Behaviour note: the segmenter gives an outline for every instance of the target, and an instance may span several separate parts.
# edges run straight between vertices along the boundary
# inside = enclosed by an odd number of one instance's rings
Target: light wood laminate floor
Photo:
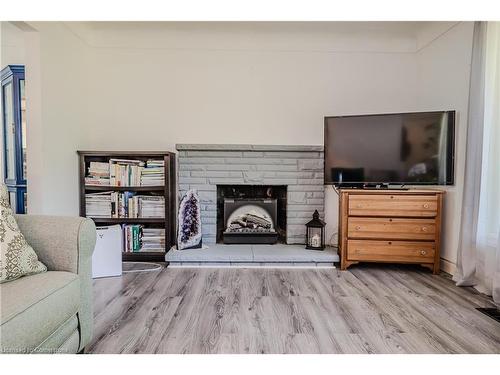
[[[88,347],[89,353],[500,353],[500,323],[476,311],[475,307],[493,307],[490,299],[471,288],[459,288],[445,275],[436,276],[423,269],[409,266],[361,265],[344,272],[336,269],[261,269],[201,268],[185,269],[165,268],[160,271],[144,273],[129,273],[122,277],[94,280],[94,310],[95,319],[94,340]]]

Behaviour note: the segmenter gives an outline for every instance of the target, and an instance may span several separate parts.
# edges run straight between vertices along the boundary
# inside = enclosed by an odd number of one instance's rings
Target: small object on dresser
[[[181,201],[179,208],[178,220],[179,224],[177,240],[177,250],[200,248],[202,247],[202,239],[200,207],[200,201],[196,190],[190,189],[184,196]]]
[[[317,250],[324,250],[325,246],[324,241],[325,236],[324,232],[325,222],[319,218],[319,213],[316,209],[313,215],[313,219],[306,224],[306,249]]]

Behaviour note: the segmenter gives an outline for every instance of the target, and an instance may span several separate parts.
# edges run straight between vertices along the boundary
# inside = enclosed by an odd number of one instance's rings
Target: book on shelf
[[[139,186],[141,178],[141,170],[145,165],[144,161],[140,160],[116,159],[109,159],[109,168],[110,184],[113,186]]]
[[[142,237],[142,244],[141,251],[158,252],[165,251],[165,228],[143,228]]]
[[[138,195],[134,192],[124,192],[108,191],[110,192],[90,193],[85,194],[86,202],[86,213],[88,217],[101,218],[165,218],[165,200],[164,196],[146,195]]]
[[[132,224],[128,225],[123,225],[124,247],[124,252],[165,252],[165,229],[161,228],[144,228],[143,225]]]
[[[111,200],[111,196],[112,192],[102,192],[96,193],[86,194],[86,213],[88,217],[103,218],[110,217],[112,206]]]
[[[138,204],[137,203],[139,217],[146,218],[150,218],[163,217],[165,212],[165,201],[163,196],[148,196],[140,195],[142,196],[137,196]]]
[[[109,163],[99,162],[90,162],[88,170],[88,174],[85,178],[85,184],[95,186],[103,186],[110,185],[110,180]]]
[[[145,162],[141,160],[117,159],[109,159],[109,162],[90,162],[89,168],[85,177],[85,184],[88,186],[116,186],[120,187],[141,186],[163,186],[165,183],[165,169],[164,160],[148,160]]]
[[[142,244],[141,237],[142,239],[142,230],[143,230],[141,225],[137,225],[123,225],[124,251],[125,252],[137,252],[141,250]]]
[[[140,186],[159,186],[164,185],[165,176],[164,171],[165,171],[164,164],[164,160],[148,160],[145,167],[141,169],[141,173]]]

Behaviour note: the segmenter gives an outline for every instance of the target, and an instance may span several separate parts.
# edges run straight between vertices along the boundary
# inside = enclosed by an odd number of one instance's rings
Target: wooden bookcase
[[[80,213],[80,216],[86,217],[86,194],[108,191],[135,192],[147,195],[152,194],[164,196],[165,202],[165,213],[164,218],[92,218],[97,226],[111,225],[116,224],[141,224],[146,227],[165,228],[165,252],[124,252],[122,257],[124,261],[165,261],[165,253],[175,244],[176,222],[176,183],[175,160],[175,153],[170,152],[92,151],[77,151],[79,158]],[[85,184],[85,179],[90,162],[108,162],[111,159],[123,159],[147,161],[148,160],[164,160],[165,175],[165,181],[163,186],[90,186]]]

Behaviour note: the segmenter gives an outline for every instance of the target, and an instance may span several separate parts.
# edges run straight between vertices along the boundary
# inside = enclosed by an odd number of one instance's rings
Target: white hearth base
[[[268,245],[232,245],[216,244],[202,249],[178,250],[173,248],[166,254],[165,259],[172,266],[193,267],[280,267],[334,267],[334,263],[339,261],[339,257],[335,248],[327,247],[324,251],[306,250],[303,245],[288,245],[284,244]]]

